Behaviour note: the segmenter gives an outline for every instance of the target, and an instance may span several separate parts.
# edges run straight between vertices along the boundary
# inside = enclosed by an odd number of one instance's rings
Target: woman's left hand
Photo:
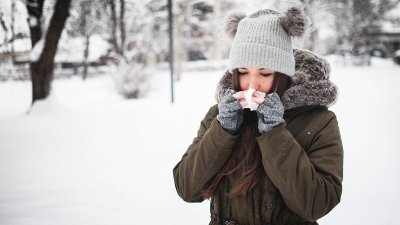
[[[284,107],[277,93],[275,92],[265,96],[265,98],[262,102],[257,109],[258,121],[258,128],[260,133],[263,134],[270,131],[272,128],[284,122],[285,122],[283,118],[284,112]],[[258,103],[255,99],[254,102]]]

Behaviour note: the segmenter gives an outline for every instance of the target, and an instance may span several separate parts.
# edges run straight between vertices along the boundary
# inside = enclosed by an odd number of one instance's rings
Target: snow
[[[42,53],[44,46],[44,40],[43,38],[39,40],[33,47],[33,48],[30,53],[30,61],[34,62],[38,60],[39,60],[40,57]]]
[[[100,224],[209,224],[209,202],[198,203],[186,203],[176,194],[172,173],[173,168],[195,136],[201,120],[210,106],[214,104],[214,90],[224,70],[184,71],[180,82],[175,85],[176,104],[170,105],[169,72],[164,69],[155,72],[151,79],[151,91],[143,99],[127,100],[117,94],[111,74],[90,78],[83,82],[81,78],[62,79],[54,80],[50,99],[35,103],[29,114],[31,87],[28,81],[19,82],[13,81],[0,83],[0,173],[0,224],[30,225],[63,224],[73,225]],[[399,210],[400,190],[398,139],[400,135],[400,88],[400,67],[388,60],[377,61],[373,58],[371,67],[341,66],[334,64],[331,79],[339,86],[339,100],[332,108],[338,118],[345,151],[343,191],[341,203],[319,222],[326,225],[349,224],[396,224]]]
[[[64,62],[81,63],[83,62],[83,58],[85,46],[84,47],[85,41],[83,37],[78,37],[70,38],[65,35],[63,35],[59,42],[55,59],[56,62]],[[106,55],[109,48],[109,45],[106,40],[99,35],[92,35],[90,38],[88,61],[91,62],[97,61],[101,56]],[[15,48],[15,52],[21,52],[30,51],[30,59],[34,61],[38,60],[43,49],[43,45],[44,39],[42,39],[36,44],[31,51],[31,42],[29,38],[25,38],[23,39],[17,39],[14,44]],[[5,53],[10,51],[10,47],[7,45],[3,45],[5,46],[0,46],[0,53]]]
[[[82,63],[84,54],[85,46],[85,37],[78,37],[70,38],[65,35],[63,35],[58,46],[57,53],[55,57],[55,62],[63,62]],[[107,50],[109,49],[109,45],[106,40],[99,35],[90,35],[89,50],[88,61],[91,62],[97,61],[102,56],[107,54]]]
[[[390,19],[394,19],[398,18],[398,15],[400,15],[400,4],[397,5],[397,6],[393,8],[386,14],[386,18]]]
[[[30,51],[31,49],[31,43],[30,39],[26,38],[22,39],[16,39],[14,42],[14,51],[17,52],[23,52]],[[11,43],[7,44],[9,45],[4,45],[0,46],[0,53],[6,53],[11,51]]]
[[[16,52],[21,52],[30,51],[31,49],[31,43],[30,39],[18,39],[14,41],[14,47],[15,45],[14,50]]]
[[[33,16],[29,16],[28,23],[29,21],[29,25],[30,27],[34,27],[38,26],[39,23],[38,22],[37,18]]]

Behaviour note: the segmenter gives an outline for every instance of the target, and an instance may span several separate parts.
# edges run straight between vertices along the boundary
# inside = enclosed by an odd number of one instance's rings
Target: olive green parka
[[[241,196],[230,199],[226,195],[230,190],[229,185],[220,185],[210,202],[211,220],[210,224],[273,225],[317,224],[316,220],[322,217],[332,210],[340,201],[342,190],[343,162],[343,149],[336,115],[326,108],[333,103],[336,98],[336,88],[327,78],[316,80],[304,79],[286,91],[282,98],[285,108],[284,123],[275,127],[270,131],[256,138],[261,152],[263,169],[264,170],[258,183],[246,196]],[[187,202],[203,202],[202,192],[209,187],[213,179],[224,166],[231,155],[239,135],[231,135],[224,130],[216,119],[218,108],[215,104],[209,110],[201,122],[197,135],[173,171],[176,189],[180,197]],[[227,72],[218,86],[222,89],[219,93],[223,93],[225,80],[230,80]]]

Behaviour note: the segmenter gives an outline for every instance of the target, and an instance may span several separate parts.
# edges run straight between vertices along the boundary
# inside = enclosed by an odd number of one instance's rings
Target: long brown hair
[[[239,138],[234,148],[234,150],[228,161],[223,168],[214,178],[211,184],[203,193],[203,197],[207,199],[212,197],[221,182],[226,179],[233,185],[228,195],[231,198],[242,195],[244,196],[255,187],[259,180],[263,170],[260,150],[256,138],[260,134],[257,127],[258,121],[256,112],[245,109],[244,112],[244,120],[241,129]],[[287,75],[277,72],[275,72],[272,86],[269,93],[276,92],[281,97],[286,90],[291,86],[291,80]],[[239,74],[237,69],[234,69],[232,76],[232,86],[235,91],[240,91],[239,80]]]

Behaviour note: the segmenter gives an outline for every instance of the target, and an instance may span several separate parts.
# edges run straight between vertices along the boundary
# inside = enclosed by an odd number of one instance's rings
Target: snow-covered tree
[[[82,53],[83,57],[83,61],[82,63],[83,67],[82,78],[85,80],[87,76],[89,51],[90,43],[91,36],[95,34],[106,36],[108,27],[107,24],[107,20],[106,1],[104,0],[97,1],[83,0],[74,0],[71,5],[70,16],[68,20],[65,28],[69,37],[83,37],[84,44],[83,42],[84,49]]]
[[[10,53],[12,63],[16,63],[16,55],[15,53],[18,49],[15,42],[21,39],[24,39],[28,37],[27,30],[26,31],[27,26],[22,26],[26,24],[25,19],[25,5],[21,1],[15,0],[9,0],[5,1],[1,1],[0,4],[0,47],[2,52]]]
[[[110,41],[113,47],[114,51],[118,54],[123,56],[125,47],[126,35],[126,0],[106,0],[107,5],[109,13],[109,24],[111,32]]]
[[[161,61],[165,61],[168,52],[168,27],[166,6],[166,2],[163,1],[147,0],[136,1],[135,2],[127,1],[126,8],[127,12],[125,16],[126,26],[125,55],[129,62],[140,63],[147,65],[151,65]]]
[[[385,18],[387,12],[400,3],[396,0],[353,0],[349,1],[345,0],[339,0],[333,3],[330,11],[334,16],[335,19],[334,26],[336,30],[336,49],[356,50],[357,46],[361,43],[365,44],[364,37],[368,30],[375,29],[379,29],[381,23]]]
[[[36,100],[45,99],[50,94],[51,82],[53,77],[54,63],[54,59],[57,49],[58,42],[65,24],[65,22],[69,15],[70,4],[71,0],[57,0],[54,5],[53,13],[46,30],[42,30],[43,10],[44,0],[27,0],[26,3],[27,10],[29,14],[28,20],[31,37],[32,49],[30,69],[32,84],[32,105]]]

